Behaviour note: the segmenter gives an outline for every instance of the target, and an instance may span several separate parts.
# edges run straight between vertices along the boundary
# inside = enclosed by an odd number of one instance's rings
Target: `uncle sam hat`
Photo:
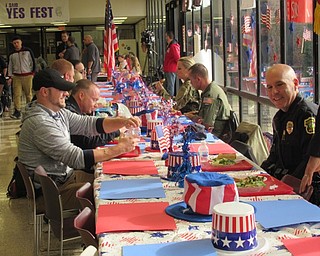
[[[166,212],[167,214],[176,218],[193,222],[208,222],[212,221],[213,207],[217,204],[225,202],[239,201],[239,194],[234,180],[229,175],[211,172],[202,172],[186,175],[184,181],[184,192],[183,197],[184,201],[182,202],[171,205],[166,208]]]

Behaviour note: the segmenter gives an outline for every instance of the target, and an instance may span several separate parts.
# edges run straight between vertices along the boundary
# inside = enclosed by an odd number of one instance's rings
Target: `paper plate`
[[[263,253],[266,253],[269,249],[269,244],[266,238],[262,237],[258,235],[257,237],[258,241],[258,245],[256,248],[249,250],[239,252],[227,251],[222,250],[215,248],[215,250],[219,256],[231,256],[229,255],[236,256],[243,256],[241,255],[250,256],[263,255]]]

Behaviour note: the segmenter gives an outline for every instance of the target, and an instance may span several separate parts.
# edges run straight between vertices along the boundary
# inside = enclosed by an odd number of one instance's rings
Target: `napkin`
[[[256,219],[265,229],[271,228],[280,227],[298,224],[310,222],[320,222],[320,208],[310,203],[303,199],[295,199],[293,200],[262,201],[252,202],[247,202],[255,208]]]
[[[123,256],[135,256],[139,255],[156,256],[198,256],[213,256],[217,255],[210,239],[204,239],[202,240],[195,240],[179,242],[175,242],[158,244],[148,244],[144,245],[124,246],[123,248]]]
[[[144,203],[136,203],[118,204],[100,205],[98,209],[97,219],[96,226],[96,233],[123,231],[121,232],[130,231],[167,230],[176,230],[176,225],[174,219],[170,216],[165,213],[165,209],[169,206],[169,202],[148,202]]]
[[[155,165],[153,160],[135,160],[131,161],[109,161],[103,162],[103,173],[106,174],[111,174],[130,175],[151,175],[158,174],[158,171]]]
[[[116,180],[102,181],[100,191],[100,199],[118,199],[141,198],[165,198],[165,193],[161,181],[159,177],[156,178],[142,179]]]

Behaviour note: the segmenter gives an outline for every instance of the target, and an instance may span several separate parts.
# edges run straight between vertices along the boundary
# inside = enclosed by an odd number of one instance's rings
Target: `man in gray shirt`
[[[75,38],[71,36],[69,36],[67,42],[67,44],[68,48],[66,50],[64,54],[64,59],[69,60],[67,61],[76,60],[80,60],[80,50],[76,47],[75,42]]]
[[[82,62],[86,68],[87,72],[88,79],[92,81],[92,82],[96,82],[97,80],[98,75],[101,70],[99,49],[97,47],[94,43],[92,38],[91,35],[85,35],[83,41],[86,46],[86,47],[83,52],[82,57]]]
[[[92,168],[95,163],[108,160],[121,154],[132,151],[138,143],[138,138],[128,137],[122,138],[116,146],[99,149],[93,149],[83,150],[70,142],[70,134],[87,135],[97,135],[101,133],[115,131],[122,127],[137,127],[141,122],[135,118],[100,118],[92,116],[84,116],[73,113],[65,108],[65,98],[70,94],[68,93],[74,86],[74,84],[63,79],[58,71],[51,69],[46,69],[37,73],[33,80],[33,90],[36,91],[37,100],[27,104],[22,121],[22,125],[19,140],[18,160],[23,163],[29,171],[32,177],[34,169],[41,164],[50,176],[55,181],[59,188],[65,209],[81,208],[75,196],[76,191],[86,182],[93,182],[94,178]],[[36,183],[38,177],[34,177]]]

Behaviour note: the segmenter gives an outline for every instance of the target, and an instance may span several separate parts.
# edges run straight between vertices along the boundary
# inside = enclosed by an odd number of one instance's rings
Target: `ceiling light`
[[[63,26],[68,25],[66,23],[60,22],[52,22],[51,24],[55,26]]]
[[[116,20],[112,22],[115,24],[121,24],[126,21],[124,20]]]
[[[128,18],[126,17],[114,17],[113,20],[126,20]]]
[[[0,25],[0,28],[9,28],[13,26],[10,25]]]

